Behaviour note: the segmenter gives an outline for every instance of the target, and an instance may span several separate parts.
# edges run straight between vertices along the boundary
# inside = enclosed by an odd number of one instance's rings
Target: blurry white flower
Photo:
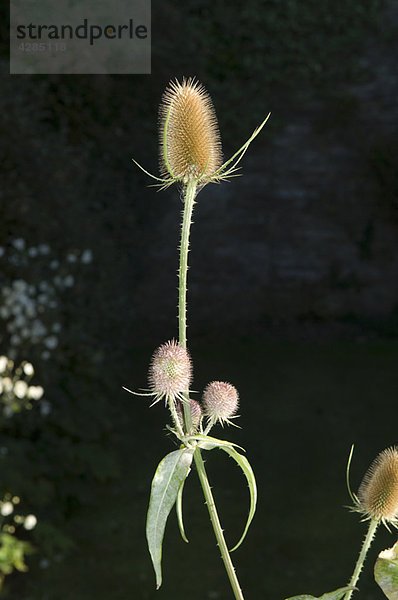
[[[38,255],[38,249],[35,247],[30,247],[28,250],[28,254],[29,256],[34,258],[35,257]]]
[[[15,318],[14,323],[17,328],[22,328],[26,323],[26,317],[20,314]]]
[[[14,385],[14,393],[17,398],[21,399],[25,397],[27,393],[28,387],[27,383],[22,380],[18,380]]]
[[[54,333],[58,333],[60,332],[62,327],[60,323],[58,322],[57,322],[52,325],[52,330]]]
[[[31,301],[28,303],[27,303],[25,311],[26,315],[28,318],[32,318],[36,316],[36,311],[34,303]]]
[[[69,253],[66,258],[67,258],[67,261],[71,263],[75,263],[77,261],[77,257],[76,254],[72,253]]]
[[[32,364],[28,362],[27,362],[23,364],[23,369],[24,373],[28,376],[32,376],[34,373],[34,369]]]
[[[53,335],[44,339],[44,345],[45,345],[47,349],[52,350],[56,348],[58,344],[58,338],[54,335]]]
[[[15,291],[19,292],[23,292],[28,288],[28,284],[23,280],[19,279],[18,280],[14,280],[12,283],[12,285]]]
[[[43,243],[38,246],[38,250],[42,255],[46,255],[50,254],[51,250],[49,245],[44,243]]]
[[[15,334],[13,334],[10,339],[10,341],[11,345],[16,346],[17,346],[21,343],[21,339],[19,335]]]
[[[31,530],[35,527],[37,523],[37,519],[35,515],[31,514],[30,514],[26,516],[24,524],[24,528],[27,530]]]
[[[20,302],[15,301],[11,307],[11,312],[16,316],[20,316],[22,312],[22,306]]]
[[[25,248],[26,244],[24,239],[22,238],[18,238],[14,240],[13,239],[12,245],[14,248],[20,251],[23,251]]]
[[[3,386],[3,390],[7,392],[10,392],[13,388],[12,380],[8,377],[4,377],[6,378],[2,378],[1,381]]]
[[[0,510],[1,515],[3,516],[7,516],[13,513],[14,507],[12,503],[8,501],[3,503],[2,504]]]
[[[63,282],[62,278],[58,275],[56,275],[53,279],[54,285],[58,287],[62,287],[63,286]]]
[[[60,264],[58,260],[52,260],[50,263],[50,268],[55,270],[56,269],[58,268]]]
[[[82,253],[81,258],[81,262],[84,264],[88,264],[92,262],[93,256],[91,249],[85,249]]]
[[[35,319],[32,323],[32,335],[39,336],[43,336],[47,333],[47,329],[39,319]]]
[[[74,279],[73,275],[70,274],[66,276],[64,280],[64,285],[67,287],[72,287],[74,284]]]
[[[28,398],[35,399],[33,400],[38,400],[43,396],[44,390],[42,386],[29,386],[27,392],[27,393]]]
[[[10,316],[10,312],[6,306],[1,306],[0,309],[0,314],[1,318],[6,319]]]
[[[8,359],[6,356],[2,355],[0,357],[0,373],[2,373],[6,370],[8,361]]]

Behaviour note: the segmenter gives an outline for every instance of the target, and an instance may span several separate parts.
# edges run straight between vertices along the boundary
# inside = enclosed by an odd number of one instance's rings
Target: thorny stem
[[[206,502],[210,518],[218,545],[221,552],[221,556],[225,566],[234,595],[237,600],[244,600],[244,598],[225,540],[211,489],[205,468],[204,462],[199,448],[196,448],[194,455],[195,462],[198,474]]]
[[[179,304],[178,309],[179,331],[179,342],[185,349],[187,344],[186,327],[186,304],[189,237],[192,214],[197,188],[197,182],[191,179],[186,186],[185,195],[180,250],[179,281]],[[229,553],[219,518],[200,449],[196,447],[194,454],[195,463],[209,513],[214,532],[229,579],[236,600],[245,600]],[[192,431],[192,422],[190,406],[189,393],[186,394],[187,401],[183,403],[185,430],[189,435]]]
[[[363,566],[367,553],[372,542],[374,537],[375,533],[380,521],[377,519],[371,519],[369,525],[368,531],[365,538],[353,573],[349,585],[350,587],[355,588],[357,582]],[[344,596],[343,600],[350,600],[354,589],[350,589]]]
[[[177,413],[174,399],[170,400],[169,399],[168,405],[177,431],[180,437],[180,439],[184,439],[184,434],[183,430],[181,426],[180,420]]]
[[[178,311],[179,333],[179,342],[182,347],[186,349],[187,345],[186,305],[188,260],[190,227],[192,220],[192,214],[196,196],[197,182],[193,179],[188,182],[185,191],[183,217],[181,235],[180,249],[179,280],[179,294]],[[190,406],[189,391],[185,395],[186,400],[183,404],[185,427],[187,434],[192,434],[192,419]]]

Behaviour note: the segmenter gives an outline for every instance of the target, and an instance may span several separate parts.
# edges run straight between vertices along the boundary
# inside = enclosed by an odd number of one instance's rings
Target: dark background
[[[258,478],[259,510],[247,540],[234,558],[248,598],[280,598],[306,592],[318,595],[344,585],[351,573],[364,531],[358,517],[341,508],[350,502],[345,489],[345,464],[351,443],[355,441],[353,488],[377,452],[396,442],[398,300],[397,49],[398,10],[395,1],[279,1],[227,3],[191,0],[152,2],[152,76],[9,76],[7,46],[2,47],[1,135],[2,140],[1,243],[6,249],[1,275],[3,287],[19,277],[35,284],[49,272],[44,259],[31,266],[9,262],[15,238],[23,238],[29,247],[49,243],[53,260],[91,248],[94,260],[74,271],[75,285],[63,293],[49,317],[62,323],[59,344],[46,361],[31,339],[17,349],[17,358],[32,360],[53,410],[45,420],[35,411],[6,420],[2,443],[12,449],[2,462],[3,484],[14,489],[39,519],[29,574],[10,578],[4,595],[23,600],[155,598],[154,581],[145,545],[144,522],[151,477],[159,459],[175,446],[162,432],[167,416],[160,406],[148,411],[146,400],[126,395],[120,386],[145,387],[147,363],[155,346],[177,335],[177,250],[181,204],[176,188],[158,193],[131,161],[132,156],[152,172],[157,172],[157,106],[170,78],[196,75],[211,94],[219,120],[225,158],[237,149],[270,110],[271,118],[242,161],[242,177],[229,183],[208,186],[198,195],[191,241],[188,306],[188,340],[194,362],[196,391],[212,379],[231,380],[241,392],[241,430],[218,433],[245,446]],[[172,515],[164,546],[165,583],[155,597],[220,600],[231,597],[211,533],[197,482],[191,474],[185,505],[189,547],[181,541]],[[238,535],[248,499],[239,473],[213,452],[207,460],[226,530]],[[396,539],[381,532],[361,584],[363,600],[384,597],[370,577],[375,554]],[[9,353],[11,337],[4,322],[2,353]],[[5,38],[8,17],[3,7],[2,27]]]

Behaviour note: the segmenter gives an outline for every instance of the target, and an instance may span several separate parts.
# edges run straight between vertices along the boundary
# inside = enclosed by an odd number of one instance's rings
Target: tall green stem
[[[197,189],[197,181],[191,180],[187,185],[185,192],[183,218],[181,236],[179,274],[179,300],[178,311],[179,333],[179,342],[185,349],[187,345],[186,324],[186,306],[188,259],[190,226],[192,221],[192,215]],[[241,590],[223,533],[213,496],[211,490],[200,449],[197,447],[194,454],[195,462],[215,535],[230,582],[236,600],[244,600],[243,594]],[[189,398],[189,393],[186,394],[187,402],[183,402],[185,429],[188,434],[192,432],[192,421]]]
[[[187,280],[188,262],[189,242],[190,228],[192,220],[193,209],[195,202],[197,184],[195,180],[190,180],[185,190],[184,207],[181,234],[180,250],[179,271],[179,294],[178,311],[179,333],[179,342],[185,349],[187,346],[186,302],[187,290]],[[184,418],[186,431],[188,434],[192,432],[192,420],[188,390],[186,396],[187,401],[183,403]]]
[[[179,304],[178,308],[179,324],[179,342],[185,349],[187,346],[186,304],[187,286],[188,256],[189,248],[189,238],[192,219],[193,208],[195,203],[197,184],[195,180],[191,180],[187,185],[185,193],[184,204],[183,218],[181,234],[180,253],[179,276]]]
[[[362,569],[366,556],[374,537],[377,528],[379,524],[379,520],[375,519],[371,519],[369,526],[368,531],[365,538],[353,573],[350,581],[349,586],[354,588],[355,587]],[[351,597],[354,590],[349,590],[345,595],[343,600],[350,600]]]
[[[215,535],[227,573],[236,600],[244,600],[243,594],[227,547],[218,515],[214,499],[206,472],[204,462],[199,448],[196,448],[194,455],[195,462],[209,513]]]

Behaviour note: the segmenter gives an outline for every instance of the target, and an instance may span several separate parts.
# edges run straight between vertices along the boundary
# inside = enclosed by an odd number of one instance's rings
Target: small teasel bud
[[[183,79],[182,84],[177,80],[170,83],[163,96],[159,111],[160,123],[160,164],[162,176],[169,176],[186,184],[191,179],[205,183],[212,177],[221,166],[222,158],[220,137],[216,115],[211,99],[204,87],[192,78]]]
[[[230,420],[237,411],[239,402],[238,392],[234,386],[227,382],[213,381],[207,385],[203,393],[203,402],[205,413],[214,423],[218,421],[222,424],[224,424],[224,422],[231,423]]]
[[[386,523],[396,524],[398,521],[398,451],[397,447],[390,447],[379,454],[371,465],[364,477],[358,491],[358,510],[363,513],[366,517]]]
[[[151,363],[148,376],[151,396],[152,394],[155,399],[153,404],[165,397],[166,403],[169,401],[175,402],[179,397],[181,400],[183,393],[188,391],[191,382],[192,374],[192,369],[190,357],[187,351],[176,340],[171,340],[157,348],[152,357]]]
[[[199,429],[200,422],[203,415],[200,403],[190,398],[190,408],[191,412],[192,424],[195,429]],[[182,426],[184,421],[184,416],[183,401],[178,401],[176,407],[176,411]]]

